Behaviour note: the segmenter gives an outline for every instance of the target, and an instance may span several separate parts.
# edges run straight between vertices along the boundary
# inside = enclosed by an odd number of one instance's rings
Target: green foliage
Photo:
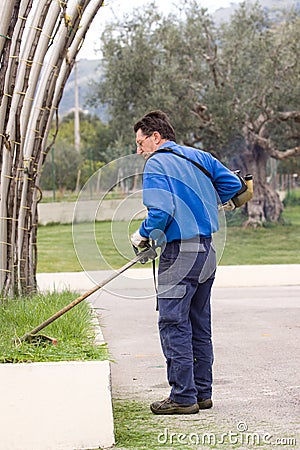
[[[278,166],[278,172],[281,174],[297,174],[298,176],[297,180],[300,180],[300,158],[298,157],[293,157],[286,160],[280,161],[279,165]]]
[[[195,79],[199,71],[197,66],[202,64],[198,57],[204,49],[203,33],[199,32],[199,26],[196,35],[191,32],[192,23],[185,24],[175,16],[171,19],[160,16],[155,6],[151,5],[148,9],[141,9],[134,13],[133,17],[128,17],[125,24],[121,21],[108,26],[103,35],[104,77],[98,84],[97,94],[94,98],[94,102],[99,101],[109,105],[111,119],[110,126],[116,131],[118,138],[129,145],[134,141],[132,129],[133,122],[148,109],[161,108],[170,113],[175,110],[177,114],[172,114],[179,136],[184,128],[185,117],[195,125],[194,117],[187,113],[193,104],[194,90],[191,85],[192,79],[187,81],[187,74],[194,74]],[[193,48],[188,45],[188,39],[196,41]],[[209,19],[201,16],[201,20],[206,23]],[[198,54],[193,53],[198,47]],[[202,86],[198,81],[196,86]],[[194,22],[194,29],[198,25]],[[192,128],[190,124],[188,131]]]
[[[91,159],[84,160],[81,167],[81,180],[82,184],[85,184],[93,174],[101,168],[104,164],[103,162],[95,161],[94,160],[90,158]]]
[[[18,339],[54,314],[76,298],[76,294],[67,291],[60,294],[56,292],[44,295],[38,294],[30,297],[16,298],[12,300],[4,300],[0,305],[0,363],[9,362],[13,363],[24,362],[73,360],[100,360],[107,359],[108,355],[105,345],[94,345],[95,333],[89,304],[83,302],[62,316],[39,333],[44,334],[57,338],[58,342],[56,346],[49,344],[40,345],[18,341]]]
[[[299,189],[294,189],[288,192],[288,193],[283,202],[285,206],[292,206],[290,207],[296,206],[300,206],[300,189],[298,188]]]
[[[132,123],[148,110],[160,108],[169,113],[177,131],[177,140],[183,142],[223,153],[222,158],[227,154],[231,156],[239,152],[243,143],[245,121],[250,121],[255,129],[255,121],[261,113],[268,113],[271,119],[266,125],[271,136],[283,151],[287,145],[294,146],[299,129],[294,121],[280,124],[276,119],[277,111],[285,111],[298,108],[300,46],[299,31],[299,12],[284,13],[274,22],[258,4],[253,5],[241,4],[229,23],[217,29],[206,11],[195,0],[188,0],[179,15],[160,16],[154,5],[136,10],[132,16],[108,25],[102,37],[103,65],[104,76],[94,90],[93,103],[108,104],[111,119],[110,126],[122,141],[128,144],[133,142]]]
[[[105,163],[114,158],[114,153],[112,145],[113,140],[110,127],[102,123],[98,117],[87,114],[80,113],[80,130],[81,148],[79,153],[75,150],[74,135],[74,113],[70,113],[61,120],[57,137],[52,152],[51,150],[44,165],[41,181],[41,185],[42,189],[50,190],[54,187],[61,191],[66,190],[75,190],[79,169],[81,174],[80,183],[81,186],[85,183],[91,174],[91,170],[97,170]]]
[[[59,140],[49,155],[47,160],[44,165],[41,180],[41,185],[42,189],[50,190],[54,187],[62,192],[67,189],[70,190],[74,190],[76,186],[77,175],[82,159],[81,155],[76,152],[71,142],[66,139]]]
[[[275,17],[257,3],[242,2],[229,21],[217,29],[208,13],[194,0],[186,0],[178,15],[160,16],[154,5],[136,10],[131,17],[126,16],[120,21],[108,25],[103,34],[103,77],[94,90],[94,103],[107,104],[111,119],[109,123],[118,141],[129,145],[135,141],[132,126],[141,115],[152,109],[161,109],[167,112],[176,130],[177,142],[208,150],[230,167],[234,167],[253,174],[256,184],[253,203],[249,203],[248,213],[252,223],[280,220],[281,204],[271,185],[267,185],[267,161],[271,157],[279,160],[299,155],[300,115],[298,101],[300,86],[299,72],[300,68],[300,10],[283,12]]]
[[[233,16],[230,23],[223,25],[218,32],[220,56],[220,63],[219,67],[222,72],[221,78],[224,82],[224,96],[222,90],[213,93],[226,104],[225,117],[229,118],[233,114],[235,133],[242,134],[244,122],[252,123],[253,132],[258,132],[256,121],[260,114],[268,115],[264,125],[268,131],[268,135],[280,150],[295,146],[299,135],[299,128],[294,121],[280,121],[276,119],[279,112],[298,110],[297,93],[300,89],[299,70],[299,63],[300,47],[299,43],[300,17],[295,12],[283,13],[276,23],[271,21],[266,11],[257,5],[253,6],[242,3]],[[220,117],[217,109],[213,116]]]

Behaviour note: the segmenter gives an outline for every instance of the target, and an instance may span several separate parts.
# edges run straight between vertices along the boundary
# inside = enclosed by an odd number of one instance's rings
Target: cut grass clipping
[[[266,420],[257,422],[253,417],[250,433],[246,430],[236,433],[239,422],[238,416],[217,414],[214,410],[204,410],[196,414],[180,416],[176,415],[164,416],[158,416],[151,413],[149,405],[144,402],[120,399],[113,399],[116,447],[121,450],[203,450],[216,449],[220,450],[247,449],[267,450],[273,447],[269,444],[275,444],[278,431],[275,425]],[[278,438],[282,443],[281,445],[290,450],[297,447],[296,439],[288,437],[285,433]],[[254,431],[262,429],[269,430],[272,434]],[[265,440],[266,435],[270,437],[270,441]],[[287,448],[286,443],[291,443]]]
[[[68,291],[61,293],[51,293],[45,295],[39,294],[29,297],[7,300],[0,304],[0,363],[19,363],[61,361],[103,360],[108,359],[108,352],[105,344],[101,345],[95,345],[95,329],[91,309],[87,302],[81,303],[48,326],[39,333],[53,337],[57,339],[57,346],[50,343],[37,344],[17,341],[18,339],[72,301],[78,296],[74,293]]]
[[[116,446],[123,450],[189,450],[212,449],[232,450],[236,448],[241,448],[240,443],[234,444],[229,440],[229,435],[228,431],[232,429],[233,425],[230,418],[218,423],[213,412],[207,411],[198,414],[181,416],[172,415],[168,416],[159,416],[152,414],[148,404],[138,401],[114,399],[113,403]]]

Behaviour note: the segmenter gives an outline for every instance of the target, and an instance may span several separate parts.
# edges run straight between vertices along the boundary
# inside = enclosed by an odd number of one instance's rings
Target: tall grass
[[[108,357],[106,345],[94,345],[95,331],[90,306],[84,301],[44,329],[39,333],[55,337],[58,341],[57,345],[47,344],[36,344],[25,342],[20,342],[19,338],[35,327],[76,298],[76,294],[67,291],[62,293],[50,293],[45,295],[39,294],[33,296],[10,300],[4,300],[0,305],[0,363],[9,362],[13,363],[22,362],[54,361],[69,360],[102,360]]]

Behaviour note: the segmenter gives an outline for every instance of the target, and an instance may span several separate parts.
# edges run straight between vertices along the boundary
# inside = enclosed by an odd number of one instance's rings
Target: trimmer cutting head
[[[20,344],[22,342],[27,342],[31,344],[38,345],[44,345],[48,344],[57,345],[58,342],[57,339],[52,337],[41,334],[32,334],[28,333],[21,338],[19,339],[15,339],[16,344]]]

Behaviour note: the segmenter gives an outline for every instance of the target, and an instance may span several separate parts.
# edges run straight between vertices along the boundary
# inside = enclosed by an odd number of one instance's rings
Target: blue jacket
[[[168,147],[198,162],[208,170],[212,176],[213,182],[198,168],[188,161],[171,153],[155,153],[146,161],[143,176],[143,202],[148,210],[148,216],[142,223],[139,231],[142,236],[156,240],[160,243],[164,241],[169,242],[180,239],[188,239],[198,236],[209,237],[218,230],[218,204],[226,202],[234,196],[242,186],[238,177],[209,153],[191,147],[181,146],[172,141],[168,141],[159,148]]]

